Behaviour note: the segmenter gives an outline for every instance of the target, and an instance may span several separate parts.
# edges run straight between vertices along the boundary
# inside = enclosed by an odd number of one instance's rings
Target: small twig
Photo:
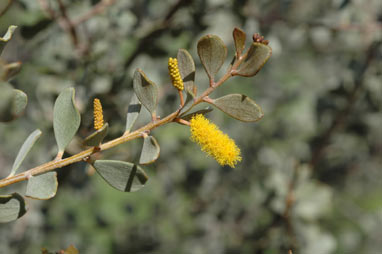
[[[208,103],[213,104],[213,100],[208,96],[205,96],[203,99],[203,101]]]
[[[0,17],[4,15],[8,10],[12,4],[13,2],[13,0],[8,0],[8,2],[6,6],[5,6],[3,10],[0,11]]]
[[[46,14],[50,19],[56,20],[59,25],[69,36],[74,47],[81,52],[85,52],[80,47],[79,43],[78,34],[75,27],[67,14],[66,8],[62,2],[62,0],[57,0],[58,6],[59,4],[60,15],[57,14],[51,7],[47,0],[38,0],[41,8]]]
[[[368,67],[372,61],[376,56],[376,51],[382,42],[380,41],[375,43],[371,44],[366,53],[366,58],[355,79],[355,83],[353,89],[347,97],[347,104],[344,109],[338,112],[334,118],[334,120],[330,127],[318,138],[319,142],[315,146],[312,152],[312,157],[310,163],[313,169],[316,168],[318,163],[321,159],[324,154],[326,148],[333,134],[342,126],[346,119],[350,114],[356,100],[357,100],[359,91],[363,85],[364,77],[366,71]]]
[[[197,86],[195,86],[197,85],[193,86],[192,93],[195,95],[193,96],[197,96]]]
[[[61,15],[63,22],[65,25],[65,29],[69,34],[72,42],[75,47],[78,48],[79,41],[78,38],[77,32],[75,27],[67,14],[65,5],[62,2],[62,0],[57,0],[59,7]]]
[[[54,160],[55,161],[60,161],[62,158],[64,154],[64,151],[59,151],[56,156]]]
[[[47,1],[48,0],[38,0],[39,3],[41,8],[50,19],[54,19],[56,18],[56,14],[54,10],[52,9],[50,5]]]
[[[157,114],[156,116],[156,112],[154,112],[151,114],[152,120],[152,122],[156,122],[158,119]]]
[[[67,13],[66,7],[61,0],[57,0],[59,8],[60,14],[58,15],[51,7],[47,0],[38,0],[41,8],[50,19],[56,20],[60,27],[68,34],[73,45],[81,54],[85,54],[88,50],[88,44],[84,45],[85,44],[80,44],[79,38],[77,30],[77,26],[91,18],[96,15],[101,13],[109,6],[115,3],[115,0],[103,0],[97,4],[89,11],[75,20],[76,21],[72,21]]]
[[[283,216],[288,219],[289,219],[290,212],[293,205],[295,201],[294,195],[294,191],[297,180],[298,172],[298,165],[295,165],[294,168],[292,176],[288,187],[288,191],[287,196],[285,202],[285,208]]]
[[[180,104],[182,108],[184,105],[184,101],[183,92],[180,90],[178,90],[179,97],[180,99]]]
[[[285,219],[286,227],[288,232],[288,236],[290,237],[291,246],[289,247],[295,248],[296,246],[296,238],[294,229],[293,224],[291,220],[290,215],[292,208],[295,202],[294,192],[296,185],[298,177],[298,168],[299,166],[297,162],[294,167],[292,176],[290,182],[289,181],[288,192],[285,201],[285,209],[283,215],[284,221]]]
[[[180,124],[190,126],[190,122],[180,118],[175,118],[173,121]]]
[[[114,4],[117,1],[113,0],[103,0],[98,3],[90,10],[81,16],[77,18],[72,22],[73,26],[77,26],[83,23],[92,18],[92,17],[102,13],[110,6]]]

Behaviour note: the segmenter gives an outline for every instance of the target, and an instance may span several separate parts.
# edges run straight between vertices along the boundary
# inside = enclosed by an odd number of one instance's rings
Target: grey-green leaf
[[[208,76],[210,80],[214,80],[214,76],[219,70],[223,64],[226,58],[227,54],[227,49],[224,43],[218,36],[214,35],[206,35],[201,38],[198,42],[197,47],[198,54],[205,70],[206,70]]]
[[[191,55],[187,50],[183,49],[179,49],[177,55],[178,64],[179,70],[181,76],[186,90],[189,91],[193,92],[196,90],[194,82],[195,78],[195,66],[194,61]]]
[[[22,91],[17,89],[14,89],[13,92],[14,94],[12,102],[12,113],[13,117],[17,117],[21,115],[24,111],[27,105],[28,99],[27,95]]]
[[[148,136],[144,138],[144,140],[140,158],[139,160],[139,164],[149,164],[154,162],[158,159],[160,152],[160,147],[158,143],[154,137],[152,136]]]
[[[26,193],[26,196],[35,199],[46,200],[52,198],[56,195],[58,184],[57,177],[57,173],[55,172],[50,172],[35,176],[31,177],[28,181]]]
[[[0,54],[1,54],[3,49],[8,41],[11,39],[14,32],[17,27],[17,26],[16,26],[13,25],[9,26],[7,31],[5,35],[2,37],[0,37]]]
[[[12,106],[14,95],[14,90],[9,84],[5,83],[0,83],[0,122],[2,122],[9,121],[13,119],[12,112]]]
[[[74,100],[75,92],[74,88],[68,88],[61,92],[56,101],[54,106],[53,119],[53,124],[56,141],[58,145],[59,152],[63,152],[72,139],[76,133],[79,127],[81,118],[80,114],[75,106]]]
[[[128,162],[119,161],[113,160],[96,160],[93,165],[96,170],[102,177],[106,182],[116,189],[125,192],[132,192],[136,191],[140,189],[144,186],[148,179],[148,177],[142,168],[132,163]]]
[[[21,90],[13,89],[8,83],[2,82],[0,85],[0,122],[5,122],[10,121],[16,118],[22,114],[26,107],[27,103],[27,95],[23,92]]]
[[[235,72],[234,75],[249,77],[256,75],[267,61],[270,57],[272,53],[272,49],[267,45],[260,43],[252,43],[252,44],[248,52],[246,57],[239,67],[238,71]]]
[[[128,108],[125,133],[126,132],[127,134],[132,128],[140,113],[141,109],[141,103],[137,97],[134,93],[129,104]]]
[[[19,151],[13,164],[11,172],[9,176],[7,177],[13,176],[19,168],[27,155],[35,143],[41,135],[43,133],[38,129],[36,130],[30,134],[21,147]]]
[[[105,123],[102,127],[102,128],[93,133],[84,139],[83,143],[86,146],[98,146],[100,145],[107,134],[108,130],[108,123]]]
[[[133,81],[133,85],[136,95],[140,101],[146,108],[151,114],[155,114],[155,112],[158,102],[158,88],[156,84],[147,78],[147,77],[142,70],[138,69],[137,69],[134,74]]]
[[[0,223],[4,223],[16,220],[17,219],[24,215],[26,212],[25,202],[23,197],[17,193],[14,193],[10,195],[0,196]]]
[[[186,99],[183,107],[180,112],[181,114],[185,114],[186,113],[190,110],[191,110],[193,106],[192,102],[194,101],[195,96],[192,91],[188,90],[186,90]]]
[[[252,100],[248,97],[244,95],[240,94],[230,94],[211,101],[210,103],[218,108],[230,116],[238,120],[246,122],[254,122],[259,120],[263,117],[263,113],[260,107]]]
[[[235,27],[233,32],[233,36],[236,50],[236,56],[240,56],[245,47],[245,45],[246,35],[244,31],[240,29]]]

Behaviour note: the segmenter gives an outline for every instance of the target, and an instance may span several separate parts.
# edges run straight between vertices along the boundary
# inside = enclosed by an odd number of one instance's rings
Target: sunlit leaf
[[[126,192],[132,192],[136,191],[140,189],[144,186],[148,179],[148,177],[142,168],[132,163],[128,162],[119,161],[113,160],[96,160],[93,165],[97,172],[102,176],[105,181],[118,190]]]
[[[223,64],[226,58],[227,54],[227,49],[224,43],[218,36],[214,35],[206,35],[201,38],[198,42],[197,47],[198,54],[205,70],[206,70],[208,76],[210,80],[213,80],[215,75],[219,70]]]
[[[125,133],[126,132],[130,132],[130,131],[138,117],[140,113],[141,109],[141,104],[139,100],[136,95],[137,94],[133,94],[129,105],[128,108]]]
[[[75,92],[74,88],[68,88],[61,92],[56,101],[54,107],[53,124],[55,136],[58,146],[59,152],[63,152],[72,139],[76,133],[79,127],[81,118],[80,114],[75,106],[74,101]]]
[[[96,131],[87,137],[85,139],[83,142],[84,145],[89,146],[96,146],[100,145],[107,134],[108,130],[108,123],[105,123],[102,127],[102,128]]]
[[[240,29],[235,27],[233,32],[233,36],[236,50],[236,55],[239,56],[240,56],[245,47],[245,44],[246,36],[245,32]]]
[[[134,90],[136,94],[136,95],[140,101],[146,108],[151,114],[154,114],[158,103],[158,88],[156,84],[147,78],[147,77],[142,70],[138,69],[137,69],[134,74],[133,83]]]
[[[210,103],[232,117],[238,120],[246,122],[254,122],[259,120],[263,117],[263,113],[260,107],[252,100],[248,97],[244,95],[238,94],[231,94],[212,100]]]
[[[10,195],[0,196],[0,223],[4,223],[12,221],[17,219],[24,215],[26,212],[25,202],[23,197],[16,193],[14,193]]]
[[[254,76],[260,70],[270,57],[272,53],[272,49],[267,45],[260,43],[252,43],[251,47],[250,48],[246,57],[239,67],[239,69],[234,73],[232,74],[236,75],[248,77]]]
[[[10,174],[9,177],[14,175],[21,165],[27,155],[28,154],[35,143],[41,135],[43,133],[38,129],[36,130],[30,134],[23,144],[18,153],[15,160]]]
[[[26,196],[35,199],[46,200],[52,198],[56,195],[57,189],[58,188],[57,173],[55,172],[48,172],[43,174],[35,176],[32,176],[28,181],[26,193]]]
[[[10,26],[9,26],[7,31],[5,35],[2,37],[0,37],[0,54],[2,53],[3,49],[8,41],[11,39],[14,32],[17,27],[17,26],[12,25]]]
[[[149,164],[154,162],[159,157],[160,151],[160,147],[158,143],[154,137],[152,136],[148,136],[144,138],[144,140],[140,158],[139,160],[139,164]]]

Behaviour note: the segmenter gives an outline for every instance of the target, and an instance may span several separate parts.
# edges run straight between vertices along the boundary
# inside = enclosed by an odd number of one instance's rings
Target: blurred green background
[[[64,29],[62,13],[56,0],[14,0],[0,18],[0,33],[4,34],[9,25],[18,25],[17,33],[1,55],[4,60],[23,62],[22,71],[10,82],[14,87],[25,91],[29,98],[25,115],[10,123],[0,123],[0,177],[7,177],[19,148],[27,136],[37,127],[44,133],[23,165],[24,170],[51,160],[57,152],[52,127],[52,111],[55,98],[65,87],[74,86],[82,120],[78,135],[67,150],[66,157],[83,149],[78,145],[92,130],[92,101],[95,96],[101,99],[110,128],[108,140],[120,136],[124,130],[127,107],[132,95],[132,73],[139,67],[160,86],[159,115],[163,117],[178,107],[178,99],[167,73],[167,58],[176,56],[178,48],[186,48],[193,56],[197,65],[196,82],[201,92],[209,84],[196,53],[196,42],[202,36],[211,32],[222,38],[230,52],[224,70],[233,56],[232,29],[238,26],[247,33],[248,45],[252,34],[258,32],[270,41],[274,54],[258,75],[252,78],[235,77],[218,89],[211,97],[215,98],[229,93],[242,93],[254,99],[263,109],[265,117],[257,123],[243,123],[230,118],[216,109],[207,116],[233,138],[241,149],[243,160],[235,169],[220,166],[189,140],[189,128],[175,124],[169,124],[152,131],[161,146],[161,155],[158,161],[145,169],[150,178],[145,188],[135,193],[121,193],[108,185],[83,162],[58,170],[59,188],[56,197],[47,201],[28,200],[29,213],[17,221],[0,225],[0,254],[38,254],[43,246],[54,252],[73,244],[83,254],[183,253],[188,254],[227,253],[287,254],[290,249],[296,254],[323,254],[336,253],[379,254],[382,248],[382,16],[382,3],[378,0],[326,0],[316,1],[294,0],[246,0],[232,1],[226,0],[134,1],[62,0],[67,16],[76,24],[74,33]],[[142,142],[138,140],[106,151],[98,158],[134,161],[139,155]],[[15,190],[25,192],[25,182],[0,190],[2,195]],[[86,13],[101,6],[104,11],[87,19]],[[150,120],[145,112],[135,126],[141,126]],[[56,17],[52,19],[43,3],[48,3]],[[7,7],[8,0],[1,0],[0,11]]]

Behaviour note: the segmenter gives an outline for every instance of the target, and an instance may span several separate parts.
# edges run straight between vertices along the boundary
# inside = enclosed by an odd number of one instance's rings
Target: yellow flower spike
[[[172,82],[173,86],[179,90],[180,91],[182,91],[184,88],[183,80],[182,79],[179,72],[178,62],[176,58],[172,58],[170,57],[168,61],[168,66],[169,72]]]
[[[197,143],[201,146],[201,150],[205,152],[216,160],[221,166],[228,165],[233,168],[234,168],[237,163],[241,161],[240,150],[236,145],[234,141],[227,135],[222,132],[216,125],[212,123],[201,114],[198,114],[192,118],[190,122],[191,140]]]
[[[100,100],[97,98],[95,98],[93,102],[94,110],[94,127],[96,130],[100,130],[103,126],[104,125],[103,114],[102,106]]]

